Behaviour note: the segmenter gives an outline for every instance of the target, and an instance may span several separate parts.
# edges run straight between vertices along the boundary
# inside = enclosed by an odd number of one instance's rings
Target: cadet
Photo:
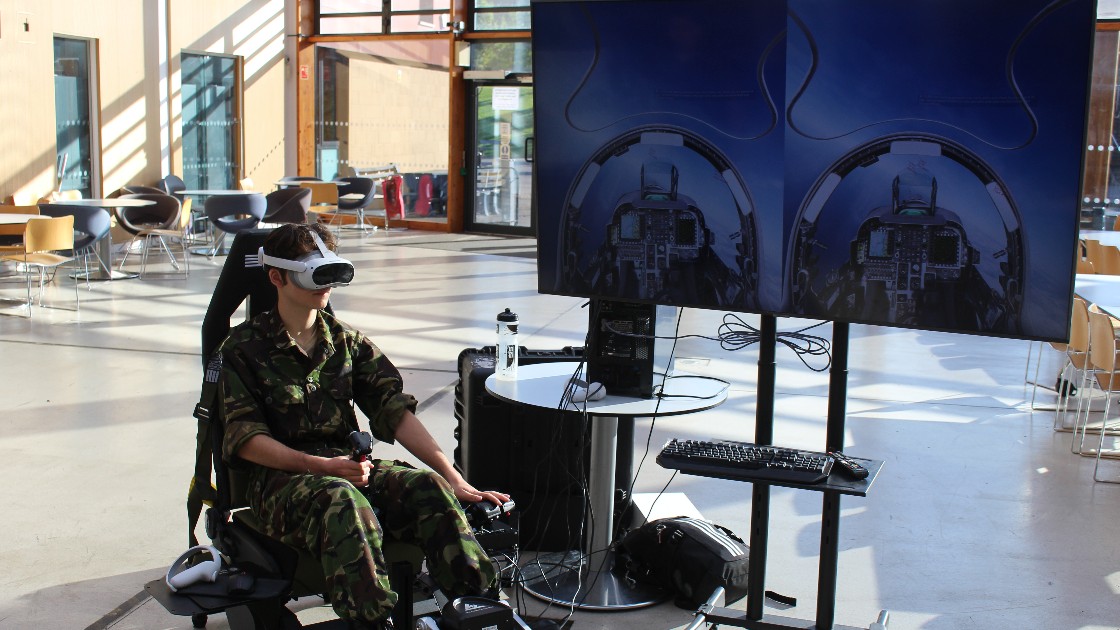
[[[474,489],[456,470],[415,414],[416,399],[403,392],[401,374],[367,337],[325,312],[332,287],[347,285],[355,272],[352,264],[334,254],[335,237],[323,225],[284,224],[269,234],[258,256],[278,294],[277,307],[235,327],[222,346],[225,429],[223,457],[232,465],[248,467],[248,502],[270,536],[290,546],[305,549],[321,559],[329,599],[336,613],[356,628],[390,628],[388,616],[398,596],[390,590],[381,544],[385,536],[421,545],[433,578],[449,597],[483,594],[497,583],[494,565],[477,543],[457,500],[504,503],[509,495]],[[359,428],[353,404],[369,418],[371,434],[388,444],[397,441],[431,470],[419,470],[403,462],[374,459],[358,463],[350,458],[348,435]]]

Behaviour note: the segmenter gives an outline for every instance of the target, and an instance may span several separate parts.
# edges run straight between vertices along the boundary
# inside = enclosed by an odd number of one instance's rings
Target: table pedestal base
[[[91,271],[87,272],[81,271],[69,274],[70,277],[76,280],[103,281],[107,281],[129,279],[134,279],[139,277],[139,273],[129,272],[125,272],[115,269],[108,272],[104,270]]]
[[[621,610],[648,607],[665,601],[670,595],[663,589],[629,581],[612,571],[615,561],[615,555],[613,551],[595,553],[590,559],[579,551],[539,554],[535,560],[528,563],[522,569],[522,588],[531,595],[544,601],[587,610]]]

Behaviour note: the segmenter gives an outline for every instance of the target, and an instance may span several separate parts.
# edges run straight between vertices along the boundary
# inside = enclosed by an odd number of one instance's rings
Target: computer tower
[[[589,316],[588,345],[586,351],[588,381],[602,384],[608,394],[649,398],[653,397],[654,385],[661,381],[655,377],[669,374],[672,343],[672,332],[675,328],[676,307],[598,299],[592,301]],[[658,338],[659,328],[665,333]]]
[[[509,403],[490,395],[485,389],[485,379],[494,372],[496,347],[463,350],[459,357],[459,381],[456,387],[455,414],[456,418],[454,462],[469,482],[479,489],[498,489],[512,494],[520,512],[520,538],[523,548],[540,551],[552,551],[580,548],[580,537],[590,460],[590,428],[579,414]],[[616,466],[616,519],[629,506],[626,498],[632,479],[634,420],[620,417]],[[519,365],[551,361],[579,361],[584,349],[568,347],[557,350],[531,350],[521,347],[519,351]]]

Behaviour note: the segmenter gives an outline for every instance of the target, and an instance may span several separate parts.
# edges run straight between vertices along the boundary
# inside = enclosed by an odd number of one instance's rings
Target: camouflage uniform
[[[221,348],[224,361],[222,379],[226,425],[223,456],[231,465],[248,467],[248,503],[271,536],[291,546],[306,549],[321,560],[330,601],[340,618],[374,621],[387,617],[398,597],[390,589],[381,547],[383,535],[420,545],[424,550],[429,570],[436,583],[451,597],[481,593],[495,582],[493,563],[478,545],[448,483],[435,472],[418,470],[401,462],[375,460],[368,488],[360,490],[342,478],[283,472],[246,462],[234,455],[251,436],[264,433],[295,449],[327,457],[349,454],[348,434],[359,428],[353,407],[354,402],[369,419],[371,431],[377,439],[391,444],[404,410],[415,411],[416,399],[402,392],[402,376],[378,348],[364,336],[322,311],[317,318],[321,341],[311,358],[300,353],[274,310],[235,327]]]

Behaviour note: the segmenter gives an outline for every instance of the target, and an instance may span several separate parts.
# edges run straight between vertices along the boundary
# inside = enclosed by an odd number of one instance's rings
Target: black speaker
[[[579,414],[505,402],[485,392],[484,382],[494,371],[496,347],[463,350],[459,357],[459,381],[456,387],[455,413],[456,419],[454,461],[468,482],[480,489],[497,489],[512,494],[520,513],[519,527],[522,548],[540,551],[551,551],[581,548],[581,530],[590,460],[590,428]],[[616,469],[616,518],[620,517],[629,504],[627,498],[632,476],[634,419],[619,418]],[[582,355],[582,348],[565,347],[559,350],[530,350],[519,347],[519,365],[550,361],[579,361]]]

